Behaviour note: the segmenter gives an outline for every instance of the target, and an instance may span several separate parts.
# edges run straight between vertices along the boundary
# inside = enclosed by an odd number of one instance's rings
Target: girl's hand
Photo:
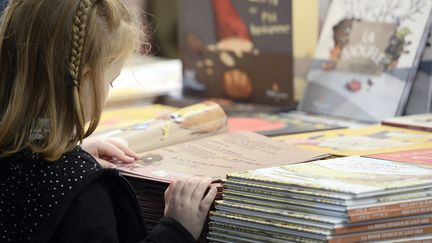
[[[81,147],[86,151],[95,157],[102,167],[107,168],[116,168],[115,163],[132,163],[138,159],[139,159],[139,156],[129,148],[113,138],[87,138],[83,140]]]
[[[191,178],[178,180],[172,183],[165,192],[165,217],[173,218],[185,227],[197,241],[200,235],[209,210],[213,202],[217,192],[216,188],[212,187],[206,195],[204,194],[212,181],[210,178],[192,177]]]

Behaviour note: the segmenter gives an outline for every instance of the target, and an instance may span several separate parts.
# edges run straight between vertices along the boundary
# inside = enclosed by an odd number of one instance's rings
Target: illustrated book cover
[[[428,132],[382,125],[372,125],[363,127],[347,129],[338,129],[326,131],[289,135],[275,137],[275,139],[284,141],[292,145],[311,150],[330,154],[338,156],[365,155],[390,152],[397,152],[418,149],[428,148],[432,147],[432,133]]]
[[[231,100],[282,106],[292,106],[294,102],[293,82],[293,53],[292,0],[246,1],[222,0],[180,0],[179,5],[179,31],[180,53],[183,66],[183,94],[188,95],[206,97],[226,98]]]
[[[300,103],[299,110],[310,112],[343,117],[364,121],[377,122],[403,113],[424,47],[429,33],[432,2],[425,0],[406,1],[402,0],[384,0],[380,1],[362,0],[333,0],[331,4],[320,37],[313,62],[307,77],[308,83],[303,98]]]

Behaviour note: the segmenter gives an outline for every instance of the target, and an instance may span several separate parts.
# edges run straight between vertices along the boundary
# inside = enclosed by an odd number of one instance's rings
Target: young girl
[[[165,192],[165,215],[151,232],[147,232],[140,215],[140,210],[134,193],[129,185],[115,170],[102,168],[100,164],[111,158],[127,163],[133,162],[137,158],[136,154],[114,141],[82,140],[95,130],[111,82],[118,76],[127,56],[131,54],[139,44],[140,32],[136,19],[120,0],[10,0],[1,20],[0,38],[0,242],[149,242],[193,242],[199,237],[209,208],[216,194],[214,188],[204,195],[211,180],[194,177],[174,182]]]

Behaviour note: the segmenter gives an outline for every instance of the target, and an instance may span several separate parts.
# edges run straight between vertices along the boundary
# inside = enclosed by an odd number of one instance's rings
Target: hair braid
[[[72,77],[74,90],[74,95],[75,109],[79,124],[76,131],[80,142],[83,138],[83,134],[85,123],[83,113],[81,106],[79,95],[79,88],[80,68],[83,51],[86,37],[87,22],[91,8],[96,1],[97,0],[80,0],[80,4],[79,2],[76,13],[73,19],[72,32],[72,44],[70,60],[69,67],[69,71]]]
[[[70,65],[69,69],[73,79],[74,85],[78,85],[79,71],[83,50],[84,42],[86,35],[87,20],[91,7],[95,0],[81,0],[79,4],[75,15],[73,19],[72,34],[72,49],[71,54]]]

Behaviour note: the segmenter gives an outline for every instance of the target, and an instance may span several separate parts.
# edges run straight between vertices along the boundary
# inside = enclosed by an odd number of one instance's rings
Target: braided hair
[[[79,81],[80,75],[81,63],[83,52],[87,31],[87,22],[89,15],[90,11],[96,0],[80,0],[76,13],[73,19],[72,32],[72,46],[70,59],[69,70],[72,78],[74,90],[74,102],[76,114],[78,122],[77,127],[77,131],[83,131],[85,124],[83,112],[81,105],[79,94]],[[79,140],[82,141],[83,137],[83,133],[79,133]]]

